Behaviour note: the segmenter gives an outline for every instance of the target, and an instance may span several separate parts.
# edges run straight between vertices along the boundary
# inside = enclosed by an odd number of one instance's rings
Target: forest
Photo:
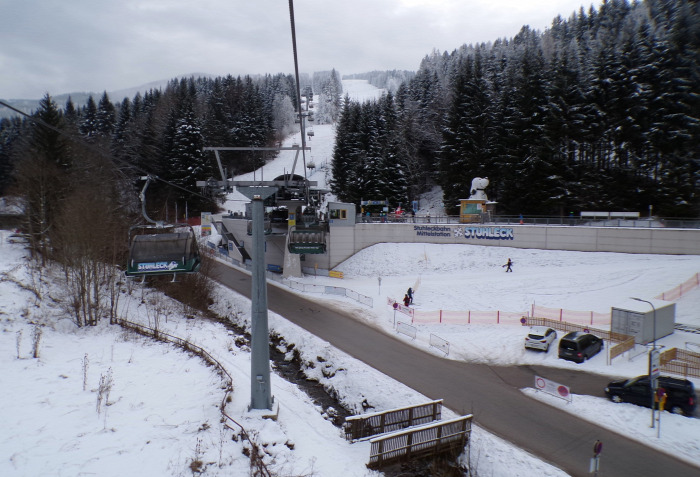
[[[525,27],[513,38],[475,45],[464,45],[449,53],[432,52],[424,58],[416,74],[385,97],[370,104],[345,104],[338,126],[333,162],[334,179],[333,190],[341,200],[388,199],[394,206],[412,200],[429,185],[441,185],[446,209],[454,215],[460,198],[468,198],[473,177],[489,177],[490,185],[486,192],[499,214],[566,215],[586,210],[633,211],[669,217],[698,217],[700,210],[700,3],[688,0],[628,2],[624,0],[606,0],[596,9],[581,10],[564,19],[558,16],[543,33]],[[368,77],[378,87],[389,87],[386,76],[374,74]]]

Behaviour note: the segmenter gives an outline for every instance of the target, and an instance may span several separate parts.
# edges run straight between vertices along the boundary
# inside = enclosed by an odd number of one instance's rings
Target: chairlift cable
[[[306,144],[303,118],[302,114],[302,110],[300,90],[300,80],[298,64],[298,59],[296,43],[295,22],[293,4],[293,0],[289,0],[290,19],[294,62],[296,85],[296,89],[297,103],[299,111],[299,120],[301,137],[302,155],[305,183],[305,191],[306,205],[309,206],[309,190],[308,179],[306,175],[306,161],[305,154]]]

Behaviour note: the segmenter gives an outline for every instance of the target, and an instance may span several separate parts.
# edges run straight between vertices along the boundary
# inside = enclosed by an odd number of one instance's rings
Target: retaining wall
[[[328,252],[316,255],[305,255],[302,267],[332,269],[362,249],[378,243],[415,243],[466,244],[550,250],[685,255],[700,255],[700,229],[605,227],[522,225],[452,224],[376,223],[358,223],[353,227],[332,227],[328,236]],[[267,236],[266,262],[283,266],[284,236]],[[250,250],[251,238],[245,235],[245,220],[223,220],[228,229],[245,240],[246,249]]]

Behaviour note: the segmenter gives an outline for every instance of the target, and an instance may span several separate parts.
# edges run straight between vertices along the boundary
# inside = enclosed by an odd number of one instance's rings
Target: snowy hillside
[[[314,135],[307,138],[306,145],[312,149],[306,153],[306,164],[313,163],[316,167],[305,171],[301,153],[294,168],[295,151],[280,151],[276,158],[257,171],[237,176],[233,180],[243,181],[260,180],[270,181],[279,176],[288,173],[293,173],[307,177],[311,181],[317,181],[316,188],[329,189],[331,174],[331,164],[335,139],[335,126],[331,124],[316,124],[309,122],[306,128],[314,131]],[[385,94],[385,90],[379,89],[371,85],[365,80],[343,80],[343,96],[348,95],[352,100],[361,102],[376,99]],[[420,197],[418,215],[424,215],[428,213],[433,216],[444,215],[444,208],[442,204],[442,192],[438,187]],[[242,194],[235,192],[228,196],[227,200],[222,207],[227,211],[236,212],[245,212],[245,203],[249,202]],[[302,144],[299,131],[284,140],[282,146],[287,147]],[[331,194],[328,200],[336,200]]]

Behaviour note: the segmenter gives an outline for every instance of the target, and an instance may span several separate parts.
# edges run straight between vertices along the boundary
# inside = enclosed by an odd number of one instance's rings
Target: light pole
[[[649,357],[649,377],[651,389],[651,410],[652,416],[651,427],[655,428],[654,419],[654,409],[657,386],[657,373],[653,375],[651,374],[657,371],[658,367],[652,364],[658,362],[658,358],[656,354],[656,348],[655,344],[656,340],[656,310],[652,302],[634,297],[630,297],[631,299],[649,304],[653,310],[653,331],[652,350]]]
[[[638,298],[634,297],[631,297],[631,299],[638,301],[647,303],[652,307],[653,311],[653,333],[652,350],[656,350],[655,342],[656,340],[656,310],[652,302]]]

